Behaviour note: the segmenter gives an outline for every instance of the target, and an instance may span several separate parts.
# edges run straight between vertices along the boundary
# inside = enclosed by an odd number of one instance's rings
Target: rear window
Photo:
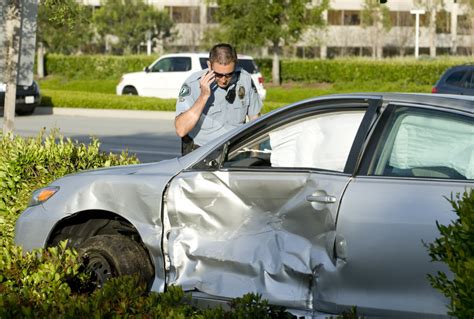
[[[239,59],[238,61],[238,65],[246,71],[251,74],[254,74],[259,72],[259,70],[257,66],[253,60],[249,59]],[[206,69],[207,67],[207,63],[208,58],[200,58],[199,61],[202,69]]]
[[[446,79],[446,83],[450,85],[457,86],[462,86],[461,80],[466,72],[467,71],[457,71],[452,74]]]

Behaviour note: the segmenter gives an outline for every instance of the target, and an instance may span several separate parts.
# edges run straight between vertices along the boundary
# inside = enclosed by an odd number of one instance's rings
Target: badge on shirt
[[[238,95],[241,100],[244,98],[245,94],[245,88],[242,86],[240,86],[238,90]]]

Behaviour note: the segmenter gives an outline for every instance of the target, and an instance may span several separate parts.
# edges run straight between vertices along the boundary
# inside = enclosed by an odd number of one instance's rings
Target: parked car
[[[466,64],[452,67],[447,70],[443,74],[432,89],[432,93],[454,94],[469,95],[474,95],[474,64]]]
[[[41,95],[39,86],[37,82],[34,80],[30,86],[17,85],[16,92],[16,106],[15,110],[18,115],[29,115],[33,113],[36,107],[40,104],[41,100]],[[0,107],[3,113],[3,111],[5,100],[6,84],[1,82],[0,83]]]
[[[428,283],[427,274],[450,270],[444,264],[431,262],[425,243],[433,242],[439,235],[436,223],[447,224],[456,217],[445,197],[474,187],[474,141],[473,137],[474,97],[424,94],[350,94],[327,96],[306,100],[271,112],[216,139],[185,156],[161,162],[86,171],[64,177],[33,193],[29,206],[16,221],[15,242],[27,250],[54,245],[66,239],[91,261],[88,266],[100,283],[115,275],[135,273],[155,291],[163,291],[168,285],[180,285],[196,299],[223,302],[250,292],[258,292],[272,304],[285,306],[294,314],[311,316],[336,314],[357,305],[358,315],[391,318],[439,318],[447,315],[447,300]]]
[[[141,72],[129,73],[123,75],[121,80],[116,89],[117,95],[134,95],[165,98],[177,98],[181,87],[185,80],[194,72],[207,68],[208,53],[180,53],[164,55],[155,61]],[[253,81],[262,100],[265,99],[266,91],[263,85],[264,79],[252,57],[244,55],[238,55],[238,65],[251,74]]]

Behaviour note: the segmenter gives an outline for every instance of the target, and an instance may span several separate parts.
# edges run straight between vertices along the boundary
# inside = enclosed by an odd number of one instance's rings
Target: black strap
[[[198,148],[200,146],[195,144],[193,139],[188,135],[185,135],[185,136],[181,138],[181,150],[182,156],[183,156],[189,153]]]

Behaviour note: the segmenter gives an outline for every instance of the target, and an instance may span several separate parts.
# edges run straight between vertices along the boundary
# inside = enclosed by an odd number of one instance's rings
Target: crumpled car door
[[[180,285],[186,290],[198,290],[207,294],[230,298],[241,296],[248,292],[259,292],[272,303],[294,308],[313,309],[311,286],[315,285],[316,273],[320,266],[333,268],[331,258],[335,233],[335,221],[339,200],[350,177],[305,173],[262,173],[255,177],[255,172],[186,172],[174,179],[169,187],[168,208],[170,227],[168,234],[169,259],[171,264],[168,284]]]
[[[281,126],[251,138],[247,144],[231,152],[228,166],[215,170],[191,170],[183,172],[172,180],[167,191],[165,233],[167,284],[182,286],[184,290],[197,290],[206,294],[223,298],[239,297],[248,292],[256,292],[273,304],[310,311],[314,310],[321,292],[316,289],[320,273],[336,271],[334,252],[336,221],[339,204],[351,175],[344,171],[344,165],[366,110],[329,112],[306,119],[288,120]],[[317,129],[322,140],[307,144],[309,136],[300,137],[299,132],[307,132],[308,123]],[[302,145],[317,146],[313,156],[307,156],[310,151],[306,149],[298,156],[291,155],[300,152]],[[314,167],[309,167],[308,161],[314,161]],[[334,155],[334,161],[324,161]],[[348,140],[341,141],[342,135]],[[344,130],[339,126],[344,122]],[[296,136],[293,141],[288,136]],[[341,154],[341,144],[344,148]]]

